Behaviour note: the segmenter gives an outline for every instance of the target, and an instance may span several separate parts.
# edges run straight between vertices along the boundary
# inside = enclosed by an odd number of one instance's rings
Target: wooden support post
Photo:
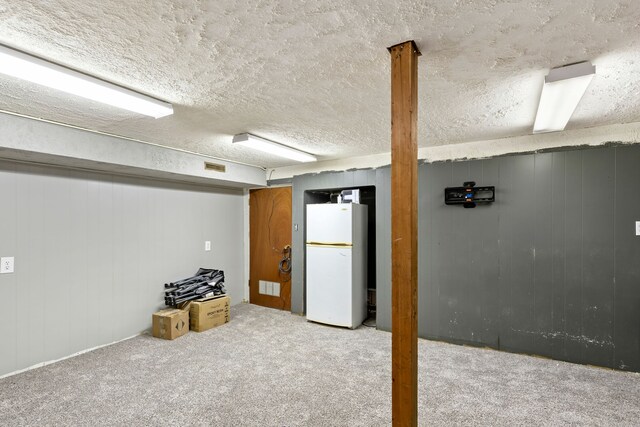
[[[413,41],[408,41],[388,48],[391,55],[391,144],[392,162],[391,167],[392,235],[392,412],[393,426],[417,426],[417,293],[417,138],[417,64],[420,53]]]

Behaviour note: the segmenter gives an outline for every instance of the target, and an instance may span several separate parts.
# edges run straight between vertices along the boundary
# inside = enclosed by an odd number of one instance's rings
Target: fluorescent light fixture
[[[534,125],[533,133],[560,131],[565,128],[595,74],[596,68],[589,62],[583,62],[552,69],[546,76]]]
[[[158,118],[173,114],[173,108],[171,104],[156,99],[124,88],[44,60],[4,46],[0,45],[0,73],[92,100],[152,117]]]
[[[312,162],[317,161],[316,157],[312,155],[269,140],[247,133],[235,135],[233,138],[233,143],[255,149],[267,153],[282,157],[301,162]]]

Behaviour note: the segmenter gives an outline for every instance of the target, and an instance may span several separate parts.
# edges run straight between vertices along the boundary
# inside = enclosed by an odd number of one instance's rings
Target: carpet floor
[[[382,426],[390,424],[391,362],[391,334],[369,328],[348,330],[315,324],[290,313],[244,304],[233,307],[230,323],[202,333],[191,332],[175,341],[167,341],[144,335],[53,364],[0,380],[0,425],[146,426],[165,425],[264,426]],[[640,418],[640,375],[488,350],[419,340],[419,425],[638,425]]]

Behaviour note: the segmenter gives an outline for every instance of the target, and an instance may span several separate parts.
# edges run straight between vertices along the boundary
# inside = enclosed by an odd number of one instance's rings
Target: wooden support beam
[[[392,236],[392,412],[393,426],[417,426],[417,350],[417,197],[417,68],[419,51],[412,40],[388,48],[391,55],[391,144],[392,162],[391,166]]]

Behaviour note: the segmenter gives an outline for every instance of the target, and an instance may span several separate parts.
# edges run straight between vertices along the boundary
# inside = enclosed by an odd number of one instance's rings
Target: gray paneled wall
[[[421,166],[421,181],[426,183],[420,202],[420,258],[425,260],[420,273],[420,323],[422,336],[547,356],[559,359],[623,369],[640,370],[640,237],[635,236],[635,221],[640,219],[640,200],[633,194],[639,181],[640,147],[632,146],[505,157],[498,159]],[[497,185],[497,203],[471,210],[442,205],[442,188],[461,184],[466,180],[474,180],[483,185]]]
[[[0,376],[18,370],[137,334],[150,327],[152,313],[163,306],[163,283],[193,274],[198,267],[222,268],[225,272],[227,286],[234,304],[242,301],[244,281],[243,258],[243,198],[240,192],[61,169],[4,162],[0,161],[0,256],[15,256],[15,274],[0,274],[0,291],[4,313],[0,324]],[[204,240],[212,240],[212,252],[204,252]]]
[[[640,237],[635,236],[635,221],[640,221],[640,198],[635,194],[640,178],[640,145],[503,157],[487,160],[419,165],[419,335],[425,337],[541,355],[569,361],[640,371]],[[366,171],[366,179],[354,180],[358,171],[294,177],[294,223],[303,224],[302,198],[295,198],[305,190],[376,184],[377,210],[378,328],[390,330],[390,229],[389,168]],[[471,209],[443,205],[443,188],[458,185],[473,179],[480,185],[496,185],[497,195],[496,203]],[[295,238],[294,278],[295,311],[303,312],[303,225]]]

